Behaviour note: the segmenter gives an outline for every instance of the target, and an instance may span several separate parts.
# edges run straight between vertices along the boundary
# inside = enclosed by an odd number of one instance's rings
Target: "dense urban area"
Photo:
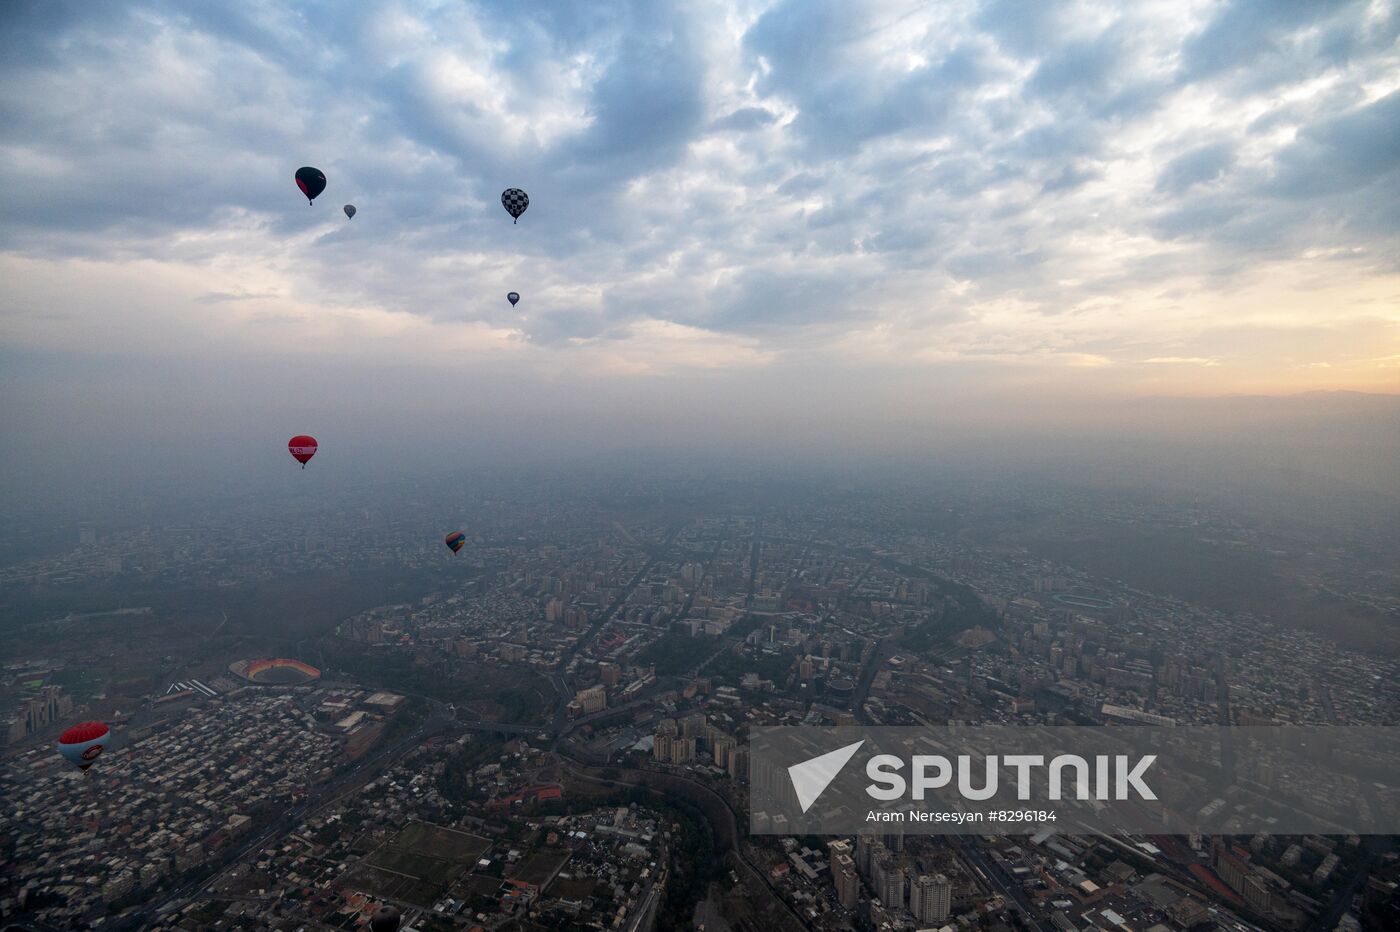
[[[0,916],[27,929],[356,929],[381,902],[398,905],[409,929],[975,930],[1385,929],[1398,922],[1396,840],[1372,836],[1113,836],[1073,834],[792,836],[751,833],[749,729],[780,724],[1400,724],[1400,673],[1393,652],[1363,647],[1367,619],[1400,619],[1400,570],[1355,555],[1395,546],[1385,535],[1304,545],[1301,530],[1216,507],[1121,493],[1041,490],[1017,496],[805,486],[740,499],[706,486],[650,487],[644,483],[533,489],[525,482],[443,503],[417,485],[380,493],[369,508],[344,489],[317,499],[240,500],[175,521],[74,518],[55,531],[18,516],[3,540],[5,755],[0,775]],[[1073,528],[1075,540],[1114,541],[1123,527],[1160,544],[1139,572],[1118,572],[1111,546],[1050,554],[1035,529],[1051,522]],[[53,752],[57,731],[87,717],[111,723],[114,739],[86,775]],[[1276,616],[1258,579],[1277,579],[1292,604],[1311,598],[1323,619],[1354,619],[1336,628]],[[455,555],[440,540],[460,525],[468,543]]]

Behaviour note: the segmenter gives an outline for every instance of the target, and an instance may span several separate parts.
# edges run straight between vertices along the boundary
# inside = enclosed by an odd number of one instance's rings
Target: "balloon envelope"
[[[465,535],[459,531],[455,531],[446,536],[445,541],[446,545],[455,553],[459,552],[465,545]]]
[[[515,292],[510,292],[507,296],[508,300],[512,306],[516,305],[520,299],[520,295]]]
[[[373,912],[370,922],[371,932],[394,932],[399,928],[401,920],[400,910],[391,905],[382,905]]]
[[[501,202],[508,213],[517,220],[527,210],[529,203],[529,197],[523,190],[516,188],[508,188],[501,194]]]
[[[348,204],[343,207],[344,212],[348,218],[353,218],[357,211],[355,206],[351,204]]]
[[[303,466],[317,453],[318,444],[314,437],[307,435],[298,435],[291,438],[288,442],[289,453]]]
[[[58,748],[63,756],[85,772],[103,751],[110,736],[110,730],[106,724],[94,721],[77,724],[63,732],[58,741]]]
[[[310,203],[326,188],[326,176],[318,169],[309,166],[300,168],[296,171],[295,178],[298,186]]]

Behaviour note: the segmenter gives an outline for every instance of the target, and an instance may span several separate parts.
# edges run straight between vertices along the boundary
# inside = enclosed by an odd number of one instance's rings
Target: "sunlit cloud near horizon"
[[[299,365],[381,373],[402,367],[498,388],[516,406],[602,403],[635,385],[648,397],[692,404],[740,383],[769,418],[816,385],[854,420],[900,396],[1285,394],[1313,390],[1400,392],[1400,4],[1381,2],[922,3],[791,0],[773,3],[6,4],[0,20],[0,357],[26,360],[7,376],[14,404],[45,403],[66,372],[101,370],[109,405],[156,391],[161,373],[182,372],[173,406],[197,410],[231,388],[276,410],[268,381],[230,375]],[[323,168],[330,185],[310,208],[291,180],[299,165]],[[532,205],[515,226],[497,200],[506,186],[526,188]],[[347,379],[338,403],[351,408],[385,388]],[[186,373],[203,363],[227,371],[206,381]]]

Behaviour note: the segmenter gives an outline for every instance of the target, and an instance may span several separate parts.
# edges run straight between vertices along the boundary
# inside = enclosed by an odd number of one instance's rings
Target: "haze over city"
[[[190,931],[246,928],[762,932],[1387,930],[1400,927],[1400,758],[1400,386],[1400,4],[1393,0],[1060,2],[859,0],[122,3],[0,3],[0,799],[0,927]],[[1048,808],[1011,824],[924,835],[865,831],[850,785],[817,801],[774,747],[828,762],[830,729],[883,730],[907,747],[946,727],[1019,729],[1199,744],[1160,753],[1172,809],[1097,807],[1098,829],[1080,832]],[[1235,752],[1238,727],[1265,729],[1333,767],[1306,788],[1286,760]],[[855,775],[878,742],[848,735],[840,762]]]

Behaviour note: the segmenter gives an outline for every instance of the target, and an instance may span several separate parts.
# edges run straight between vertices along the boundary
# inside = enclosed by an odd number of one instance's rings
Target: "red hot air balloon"
[[[110,737],[110,731],[107,725],[101,722],[91,721],[75,725],[63,732],[58,741],[58,749],[65,758],[85,772],[102,753]]]
[[[298,435],[291,438],[288,442],[288,449],[292,456],[305,468],[305,464],[314,456],[318,448],[318,444],[315,438],[307,435]]]

